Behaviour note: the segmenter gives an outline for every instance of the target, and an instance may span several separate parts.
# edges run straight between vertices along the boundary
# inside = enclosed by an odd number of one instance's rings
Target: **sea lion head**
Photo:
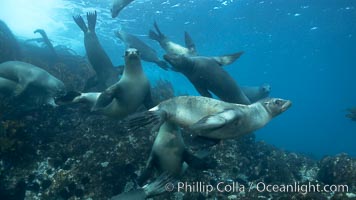
[[[271,86],[268,84],[263,84],[260,88],[261,91],[263,95],[263,97],[267,97],[269,95],[271,91]]]
[[[290,100],[286,100],[278,98],[267,98],[260,101],[265,108],[272,117],[274,117],[280,114],[285,111],[289,108],[291,107],[292,103]]]
[[[132,59],[134,59],[139,58],[140,54],[138,50],[134,48],[128,48],[125,52],[125,58]]]
[[[166,54],[163,56],[165,61],[166,61],[172,66],[172,70],[182,72],[188,70],[186,69],[191,69],[191,65],[190,60],[189,58],[183,55],[173,54]]]
[[[125,66],[128,67],[141,66],[140,61],[140,54],[138,50],[134,48],[128,48],[125,52]]]

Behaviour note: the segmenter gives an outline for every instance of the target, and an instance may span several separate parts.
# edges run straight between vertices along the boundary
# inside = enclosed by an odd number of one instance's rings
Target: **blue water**
[[[94,0],[49,0],[44,3],[40,0],[14,0],[0,2],[0,19],[5,21],[19,38],[34,38],[33,29],[44,28],[55,45],[60,44],[69,46],[79,53],[84,55],[83,35],[72,19],[72,15],[81,14],[96,9],[98,13],[98,22],[97,33],[104,47],[116,66],[123,63],[122,57],[125,46],[113,35],[115,30],[122,29],[138,36],[157,50],[160,55],[164,53],[157,43],[147,38],[147,33],[156,19],[162,31],[173,41],[184,44],[183,32],[187,31],[191,34],[200,55],[221,55],[242,50],[246,53],[235,63],[225,67],[241,85],[258,85],[268,82],[272,87],[272,96],[293,100],[292,108],[274,120],[264,128],[256,132],[257,138],[282,149],[310,154],[318,157],[345,152],[356,157],[356,123],[344,117],[346,108],[356,106],[356,0],[328,0],[318,1],[296,0],[271,0],[267,1],[241,0],[191,0],[187,1],[175,0],[136,0],[121,12],[118,18],[112,19],[109,12],[111,0],[98,1]],[[198,94],[187,80],[180,74],[162,71],[152,64],[144,63],[145,70],[152,81],[162,77],[176,83],[183,82],[174,86],[178,93]]]

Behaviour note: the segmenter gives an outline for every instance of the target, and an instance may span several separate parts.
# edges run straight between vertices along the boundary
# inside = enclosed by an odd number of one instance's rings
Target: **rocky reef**
[[[135,187],[135,180],[145,166],[155,136],[147,128],[132,132],[126,128],[122,122],[89,113],[85,107],[71,106],[63,106],[57,108],[45,107],[14,119],[2,119],[0,129],[0,199],[107,199],[112,196]],[[211,157],[217,161],[217,167],[204,171],[189,169],[180,181],[190,183],[200,182],[206,185],[216,185],[222,182],[226,185],[237,184],[237,191],[223,192],[216,191],[208,192],[200,192],[196,191],[186,192],[178,191],[167,193],[153,199],[303,199],[338,199],[355,198],[356,190],[355,183],[356,159],[343,154],[324,158],[320,160],[314,160],[303,155],[283,151],[263,142],[256,142],[253,134],[237,140],[226,140],[210,148]],[[321,188],[326,185],[348,185],[348,192],[275,192],[261,191],[262,183],[276,185],[299,184],[297,185],[319,184]],[[189,147],[190,136],[185,132],[184,136]],[[163,86],[158,89],[163,90],[168,87]],[[193,145],[191,151],[196,151]]]

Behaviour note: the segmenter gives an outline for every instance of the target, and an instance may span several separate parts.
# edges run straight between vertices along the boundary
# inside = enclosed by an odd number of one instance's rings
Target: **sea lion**
[[[166,121],[170,121],[178,125],[191,131],[193,135],[213,139],[226,139],[237,138],[261,128],[267,124],[273,118],[287,110],[291,105],[291,101],[277,98],[267,98],[250,105],[246,105],[230,103],[210,98],[198,96],[178,96],[162,102],[156,106],[143,113],[134,115],[128,118],[128,126],[134,129],[145,125],[154,124],[156,125],[154,129],[159,125]]]
[[[121,30],[115,33],[118,38],[124,42],[127,48],[133,48],[137,49],[140,53],[141,59],[148,62],[152,62],[157,64],[160,67],[165,70],[168,70],[168,66],[166,62],[159,59],[155,50],[150,47],[138,38],[135,36],[127,33]]]
[[[57,54],[53,46],[46,33],[43,29],[38,29],[33,32],[35,33],[39,33],[42,37],[44,43],[46,44],[50,51],[53,57],[57,57]]]
[[[18,87],[16,82],[5,78],[0,77],[0,95],[8,96],[12,96],[17,87]]]
[[[112,18],[114,18],[118,16],[119,12],[121,12],[121,10],[133,1],[135,0],[112,0],[111,14]]]
[[[22,58],[22,54],[19,43],[18,42],[16,38],[12,32],[4,21],[0,20],[0,63],[7,61],[16,60],[18,60]]]
[[[352,121],[356,121],[356,107],[352,107],[354,108],[349,108],[347,109],[348,113],[345,115],[346,117],[351,119]]]
[[[161,47],[165,50],[167,54],[176,54],[181,55],[194,56],[196,55],[196,51],[195,46],[191,38],[187,32],[185,32],[185,35],[186,47],[184,47],[180,45],[169,40],[160,30],[156,22],[154,22],[154,26],[156,30],[156,33],[152,30],[149,31],[149,35],[150,39],[155,40],[159,43]]]
[[[271,90],[271,86],[268,84],[264,84],[260,86],[242,86],[241,89],[243,92],[248,98],[251,102],[252,103],[256,102],[269,96]]]
[[[199,169],[205,169],[213,167],[215,163],[209,162],[209,160],[200,158],[196,156],[189,152],[184,143],[181,133],[180,127],[171,121],[166,120],[160,127],[155,139],[154,143],[152,147],[151,153],[144,171],[137,181],[139,185],[143,184],[150,176],[153,172],[155,167],[160,174],[167,173],[175,179],[179,179],[184,173],[188,167],[191,167]]]
[[[17,61],[8,61],[0,64],[0,76],[3,80],[6,79],[9,81],[16,83],[16,87],[14,91],[14,96],[19,96],[25,93],[27,97],[30,96],[39,100],[44,103],[54,105],[54,97],[60,96],[65,94],[65,87],[63,82],[53,76],[46,71],[38,67],[28,63]]]
[[[123,75],[119,81],[102,92],[97,99],[92,109],[92,111],[112,117],[116,118],[121,119],[132,113],[136,111],[139,106],[143,104],[148,108],[154,105],[151,98],[150,87],[149,81],[143,71],[138,50],[130,48],[126,50],[125,55],[125,65]]]
[[[208,57],[198,56],[190,57],[182,55],[168,54],[164,55],[165,60],[172,65],[174,71],[182,72],[190,81],[201,95],[207,97],[212,97],[211,91],[213,93],[222,100],[231,103],[250,104],[250,101],[242,91],[235,80],[220,66],[230,64],[240,57],[243,52],[239,52],[234,54],[217,57]]]
[[[93,12],[88,12],[87,15],[88,26],[87,27],[83,19],[80,15],[74,16],[72,17],[76,23],[84,33],[84,42],[87,55],[89,61],[93,68],[96,73],[96,76],[89,78],[85,87],[84,92],[91,88],[97,86],[98,91],[101,91],[113,84],[118,80],[118,76],[119,72],[115,69],[110,59],[102,47],[95,32],[95,27],[96,23],[97,15],[96,11]]]
[[[124,192],[118,195],[111,197],[110,200],[144,200],[148,198],[156,196],[161,194],[167,192],[167,188],[166,187],[168,183],[171,184],[175,182],[175,181],[169,174],[165,173],[161,175],[152,182],[143,186],[139,188],[128,192]]]

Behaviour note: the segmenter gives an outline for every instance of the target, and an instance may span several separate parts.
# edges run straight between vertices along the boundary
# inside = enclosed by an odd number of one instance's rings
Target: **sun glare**
[[[6,22],[7,24],[14,33],[15,34],[21,37],[30,38],[35,38],[33,31],[39,28],[45,29],[47,33],[55,32],[55,31],[64,27],[64,24],[59,20],[55,18],[56,9],[63,8],[64,0],[0,0],[0,19]]]

